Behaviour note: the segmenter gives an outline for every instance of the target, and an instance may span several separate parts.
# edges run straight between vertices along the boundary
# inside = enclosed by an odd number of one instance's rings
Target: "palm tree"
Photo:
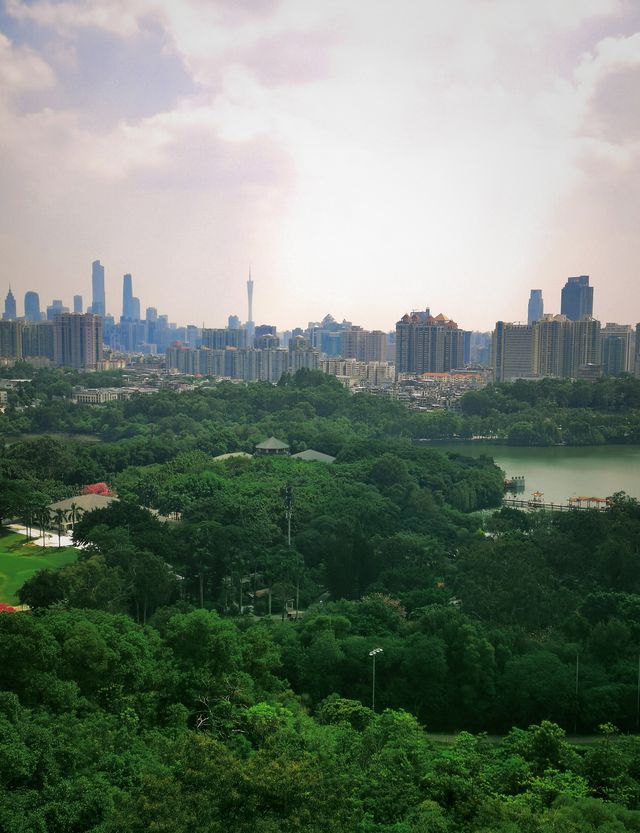
[[[54,510],[53,515],[56,525],[58,536],[58,549],[62,548],[61,547],[61,535],[63,526],[66,522],[68,517],[67,512],[63,509],[59,507]]]
[[[70,504],[69,512],[68,516],[71,522],[72,534],[75,530],[75,523],[79,520],[82,513],[82,509],[79,505],[74,502]]]
[[[44,549],[46,545],[45,542],[45,534],[47,525],[50,523],[51,518],[51,514],[47,505],[41,505],[36,511],[42,537],[42,548]]]

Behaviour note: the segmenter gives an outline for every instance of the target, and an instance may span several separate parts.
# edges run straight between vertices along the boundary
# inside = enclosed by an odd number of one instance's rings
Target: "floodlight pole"
[[[383,653],[383,649],[379,647],[373,649],[369,652],[369,656],[372,657],[372,711],[376,712],[375,711],[375,697],[376,675],[376,656],[381,653]]]

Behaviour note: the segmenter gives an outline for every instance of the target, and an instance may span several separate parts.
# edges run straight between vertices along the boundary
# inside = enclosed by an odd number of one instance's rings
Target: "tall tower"
[[[99,259],[92,263],[92,305],[91,309],[92,313],[104,317],[106,313],[105,288],[104,281],[104,268],[101,264]]]
[[[132,275],[128,273],[123,276],[123,292],[122,315],[123,318],[128,319],[133,318],[132,311],[133,292],[132,291]]]
[[[544,310],[542,294],[542,290],[538,289],[532,289],[530,293],[530,298],[528,304],[528,324],[530,325],[537,321],[542,320]]]
[[[25,294],[24,306],[25,310],[25,319],[29,321],[40,321],[42,317],[41,314],[39,296],[37,292],[31,291],[27,291]]]
[[[16,302],[10,286],[5,301],[4,313],[2,317],[4,321],[5,320],[15,320],[17,317]]]
[[[561,292],[561,314],[566,315],[569,320],[575,321],[579,321],[585,316],[593,316],[593,287],[589,287],[589,276],[585,275],[580,276],[569,277]]]
[[[251,270],[249,270],[249,278],[247,282],[248,311],[248,317],[247,321],[251,324],[253,323],[252,304],[253,300],[253,281],[251,275]]]

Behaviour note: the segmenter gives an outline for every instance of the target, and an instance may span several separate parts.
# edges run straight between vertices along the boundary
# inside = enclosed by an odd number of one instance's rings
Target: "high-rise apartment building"
[[[83,314],[65,313],[54,317],[54,361],[57,365],[82,369],[96,369],[97,363],[103,359],[103,342],[102,321],[101,317],[90,313]]]
[[[106,313],[105,286],[105,275],[104,268],[101,264],[99,259],[92,263],[92,298],[91,313],[105,317]]]
[[[634,332],[631,326],[608,322],[601,330],[601,341],[603,373],[609,376],[616,376],[633,371],[633,363],[632,348]]]
[[[212,349],[223,349],[226,347],[231,347],[242,348],[246,346],[246,331],[242,329],[216,328],[202,328],[202,346]]]
[[[567,327],[569,323],[565,315],[548,315],[544,316],[535,323],[538,336],[537,344],[538,348],[538,374],[542,377],[548,377],[563,378],[564,374],[565,354],[565,342]]]
[[[496,381],[509,381],[520,378],[537,378],[549,376],[559,378],[591,377],[601,372],[600,322],[589,318],[584,318],[578,321],[569,321],[565,315],[545,315],[541,320],[530,325],[497,321],[492,340],[492,361]]]
[[[544,307],[542,294],[542,290],[538,289],[531,289],[530,296],[528,303],[528,316],[527,320],[528,324],[531,324],[542,319],[544,312]]]
[[[23,355],[26,360],[33,358],[54,360],[54,324],[51,322],[41,321],[39,322],[26,322],[22,333],[23,339]]]
[[[17,316],[16,302],[10,286],[7,295],[5,299],[4,312],[2,318],[3,320],[10,321],[15,320]]]
[[[36,322],[41,320],[42,317],[40,309],[40,302],[38,293],[34,291],[26,291],[24,301],[25,316],[24,316],[27,321],[32,321]]]
[[[22,321],[4,319],[0,321],[0,358],[18,360],[23,358],[23,344],[22,333],[24,325]]]
[[[496,382],[507,381],[519,378],[535,378],[538,374],[537,328],[533,325],[497,321],[495,328],[492,345],[492,360]]]
[[[579,377],[580,371],[586,369],[588,365],[592,369],[601,365],[600,332],[600,321],[583,317],[580,321],[569,321],[565,343],[565,362],[563,372],[564,377],[575,379]]]
[[[593,314],[593,287],[589,287],[589,276],[585,275],[569,277],[561,292],[561,314],[565,315],[570,321],[578,321],[587,316],[591,317]]]
[[[387,338],[386,333],[378,330],[370,331],[355,326],[341,332],[341,354],[343,358],[351,358],[366,362],[383,362],[386,358],[386,348]]]
[[[406,314],[396,323],[396,374],[407,373],[418,374],[428,372],[446,372],[463,366],[464,358],[464,331],[460,329],[456,323],[442,314],[432,317],[427,309],[426,313],[414,312],[410,315]]]

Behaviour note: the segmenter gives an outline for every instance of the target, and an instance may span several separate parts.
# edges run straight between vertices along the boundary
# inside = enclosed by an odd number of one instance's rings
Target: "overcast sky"
[[[143,309],[153,305],[176,321],[221,326],[231,312],[246,318],[246,279],[250,265],[254,279],[254,319],[288,328],[322,318],[328,312],[367,327],[390,329],[405,311],[428,306],[470,329],[491,329],[496,319],[523,320],[530,288],[543,288],[546,312],[559,312],[561,286],[568,275],[589,274],[594,290],[594,314],[604,321],[635,323],[640,320],[640,2],[636,0],[128,0],[0,0],[0,294],[11,284],[22,314],[24,291],[39,290],[42,304],[79,293],[90,302],[90,263],[99,257],[106,269],[107,309],[120,316],[122,275],[130,271]]]

